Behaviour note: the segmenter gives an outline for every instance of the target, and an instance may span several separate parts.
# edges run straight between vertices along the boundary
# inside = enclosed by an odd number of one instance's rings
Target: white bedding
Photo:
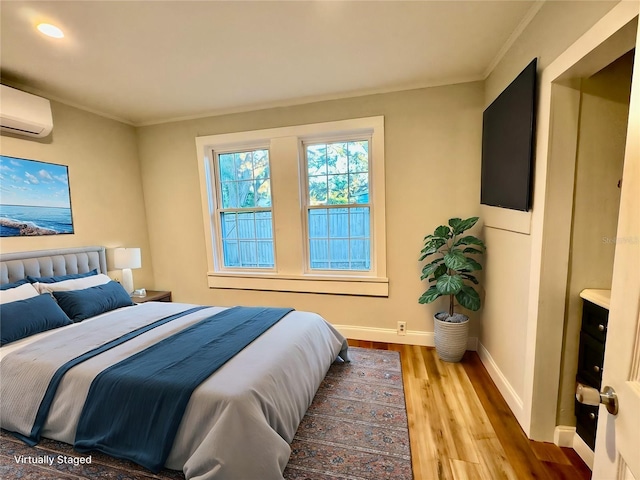
[[[294,311],[287,315],[222,367],[195,390],[187,407],[166,465],[170,469],[183,470],[187,479],[262,480],[281,479],[290,454],[289,444],[329,367],[341,351],[346,357],[346,340],[317,314]],[[43,393],[41,383],[35,377],[37,368],[47,368],[47,349],[56,345],[60,352],[81,348],[84,340],[83,330],[96,328],[115,329],[115,323],[131,321],[131,312],[150,318],[161,318],[194,306],[175,303],[148,302],[134,307],[119,309],[83,322],[33,336],[0,348],[0,367],[2,371],[0,423],[4,429],[30,434],[28,418],[36,411]],[[58,389],[42,433],[46,437],[73,444],[78,418],[92,380],[103,369],[185,327],[222,310],[218,307],[211,307],[165,324],[73,368],[64,377]],[[11,368],[21,372],[12,379]],[[28,360],[24,358],[26,350],[31,352]],[[33,402],[23,402],[27,397]]]

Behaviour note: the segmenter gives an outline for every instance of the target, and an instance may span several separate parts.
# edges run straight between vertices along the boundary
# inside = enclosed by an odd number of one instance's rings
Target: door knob
[[[614,389],[609,386],[605,386],[601,393],[595,388],[578,383],[576,390],[576,400],[580,403],[592,406],[597,406],[601,403],[606,406],[608,412],[613,415],[617,415],[618,411],[618,399]]]

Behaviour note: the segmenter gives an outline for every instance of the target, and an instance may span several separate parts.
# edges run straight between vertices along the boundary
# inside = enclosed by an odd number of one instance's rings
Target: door
[[[640,480],[640,34],[636,38],[636,45],[627,137],[613,275],[610,310],[603,373],[603,388],[610,385],[617,394],[619,402],[619,413],[611,416],[601,404],[597,434],[593,475],[594,480],[632,479]]]

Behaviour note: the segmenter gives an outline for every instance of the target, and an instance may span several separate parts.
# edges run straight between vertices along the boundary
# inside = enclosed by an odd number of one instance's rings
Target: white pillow
[[[103,274],[99,274],[82,278],[66,280],[60,282],[50,283],[37,283],[33,284],[38,292],[43,293],[47,293],[63,291],[81,290],[100,285],[105,284],[111,281],[110,277]]]
[[[29,282],[14,288],[4,290],[0,290],[0,304],[8,303],[16,301],[23,300],[34,297],[38,296],[39,292]]]

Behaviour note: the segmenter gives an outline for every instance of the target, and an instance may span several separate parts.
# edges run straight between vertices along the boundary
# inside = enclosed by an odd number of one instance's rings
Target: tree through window
[[[224,267],[235,268],[274,268],[274,254],[269,161],[269,152],[266,148],[257,150],[223,153],[217,155],[217,178],[219,186],[218,211],[220,218],[223,259]]]
[[[369,140],[354,140],[327,143],[305,144],[305,151],[307,170],[307,221],[309,257],[309,269],[314,270],[356,270],[367,271],[371,269],[370,205],[369,200]]]

